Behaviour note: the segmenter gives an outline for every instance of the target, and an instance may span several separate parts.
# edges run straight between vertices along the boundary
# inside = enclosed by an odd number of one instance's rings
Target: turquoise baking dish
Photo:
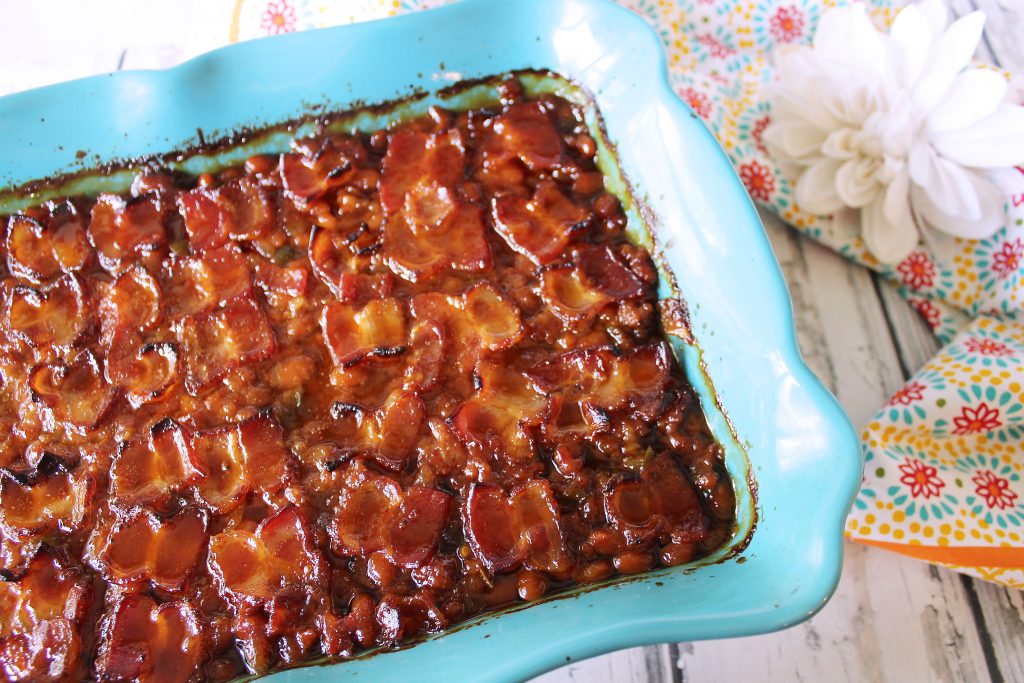
[[[662,297],[682,296],[689,308],[689,331],[672,342],[702,400],[713,430],[723,444],[739,496],[739,529],[729,546],[699,564],[613,582],[479,620],[407,648],[326,667],[309,667],[275,674],[274,681],[396,680],[510,681],[523,679],[567,662],[634,645],[749,635],[784,628],[808,618],[824,605],[837,584],[842,563],[843,521],[860,480],[862,463],[856,436],[842,410],[799,357],[788,293],[757,214],[722,150],[702,123],[670,90],[661,42],[640,17],[603,0],[466,0],[441,8],[370,23],[283,36],[227,47],[166,71],[117,73],[0,98],[0,186],[9,187],[118,160],[145,159],[225,137],[225,145],[208,154],[163,157],[165,161],[194,172],[248,153],[281,148],[292,132],[310,128],[298,122],[290,131],[254,132],[262,126],[424,92],[397,108],[341,119],[339,125],[370,128],[439,100],[454,107],[493,92],[488,84],[452,90],[448,86],[514,70],[550,70],[569,79],[535,74],[527,78],[532,90],[552,89],[582,101],[602,142],[602,165],[612,187],[626,199],[636,240],[654,239],[664,273]],[[59,188],[65,192],[124,188],[125,173],[83,174]],[[0,210],[10,210],[40,197],[0,196]]]

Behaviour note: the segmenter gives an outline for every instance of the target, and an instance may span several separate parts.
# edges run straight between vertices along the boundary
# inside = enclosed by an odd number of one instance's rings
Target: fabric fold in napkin
[[[790,46],[810,43],[820,17],[830,7],[850,3],[807,0],[620,0],[652,25],[666,47],[672,83],[679,96],[703,119],[720,140],[752,198],[804,234],[891,280],[931,327],[945,347],[898,390],[863,429],[862,438],[866,459],[865,478],[847,525],[848,538],[1015,587],[1024,587],[1024,195],[1006,197],[1003,228],[982,241],[948,240],[920,248],[895,266],[883,266],[866,250],[856,225],[804,212],[795,202],[793,188],[766,148],[762,136],[772,119],[765,91],[774,78],[773,54]],[[204,49],[266,35],[372,19],[443,4],[437,0],[351,0],[331,3],[312,0],[226,0],[211,4],[203,21]],[[873,0],[865,4],[877,26],[886,28],[904,3]]]

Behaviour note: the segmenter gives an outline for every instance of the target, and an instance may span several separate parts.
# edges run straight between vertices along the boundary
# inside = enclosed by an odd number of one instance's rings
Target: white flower
[[[813,44],[782,53],[777,60],[778,81],[771,96],[772,122],[763,135],[770,152],[797,177],[794,196],[801,209],[818,214],[842,214],[845,208],[859,210],[865,245],[880,261],[894,263],[908,255],[920,241],[919,229],[930,227],[958,237],[976,239],[989,236],[999,228],[1007,183],[1019,175],[1011,167],[1024,161],[1024,108],[1005,101],[1007,82],[997,71],[967,67],[981,37],[985,15],[976,11],[948,25],[948,14],[941,0],[926,0],[901,10],[887,35],[874,28],[861,5],[832,9],[822,16]]]

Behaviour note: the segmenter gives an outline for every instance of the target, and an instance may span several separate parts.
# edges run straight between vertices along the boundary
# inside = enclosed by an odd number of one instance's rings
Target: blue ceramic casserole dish
[[[126,72],[83,80],[0,98],[0,186],[9,187],[115,160],[160,155],[239,131],[303,117],[314,102],[320,111],[344,110],[424,91],[427,95],[403,105],[413,114],[435,101],[467,102],[485,87],[439,98],[435,93],[457,82],[522,69],[548,69],[572,80],[535,77],[533,89],[553,89],[584,102],[596,128],[595,104],[603,125],[601,162],[612,188],[625,198],[635,239],[655,242],[663,274],[661,297],[682,296],[689,306],[690,329],[672,342],[703,402],[712,429],[723,445],[738,496],[739,529],[727,547],[694,565],[664,570],[557,597],[529,607],[488,616],[409,648],[325,667],[311,667],[278,673],[273,680],[457,680],[461,682],[519,680],[573,660],[639,644],[748,635],[782,628],[806,619],[822,607],[836,586],[841,566],[843,521],[860,480],[862,462],[856,436],[841,409],[801,360],[796,343],[791,306],[777,263],[750,200],[713,136],[669,88],[661,43],[640,17],[602,0],[466,0],[446,7],[376,22],[279,37],[228,47],[163,72]],[[286,145],[289,133],[237,136],[215,155],[181,158],[179,167],[196,172],[213,164]],[[65,192],[124,189],[125,174],[88,175],[60,188]],[[40,197],[0,196],[0,211],[9,211]],[[352,118],[347,124],[371,129],[382,124],[380,113]]]

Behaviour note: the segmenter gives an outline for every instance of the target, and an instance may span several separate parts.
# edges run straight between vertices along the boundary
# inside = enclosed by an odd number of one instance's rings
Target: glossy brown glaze
[[[428,117],[368,136],[302,138],[282,157],[256,157],[212,176],[189,179],[154,170],[137,178],[130,194],[51,202],[6,220],[0,328],[0,674],[10,680],[222,680],[405,641],[482,612],[582,583],[688,562],[719,547],[733,530],[734,499],[719,447],[709,435],[699,404],[665,342],[655,293],[658,275],[648,253],[624,239],[625,216],[594,166],[596,147],[575,107],[553,96],[529,101],[512,80],[501,87],[501,107],[458,114],[434,109]]]

